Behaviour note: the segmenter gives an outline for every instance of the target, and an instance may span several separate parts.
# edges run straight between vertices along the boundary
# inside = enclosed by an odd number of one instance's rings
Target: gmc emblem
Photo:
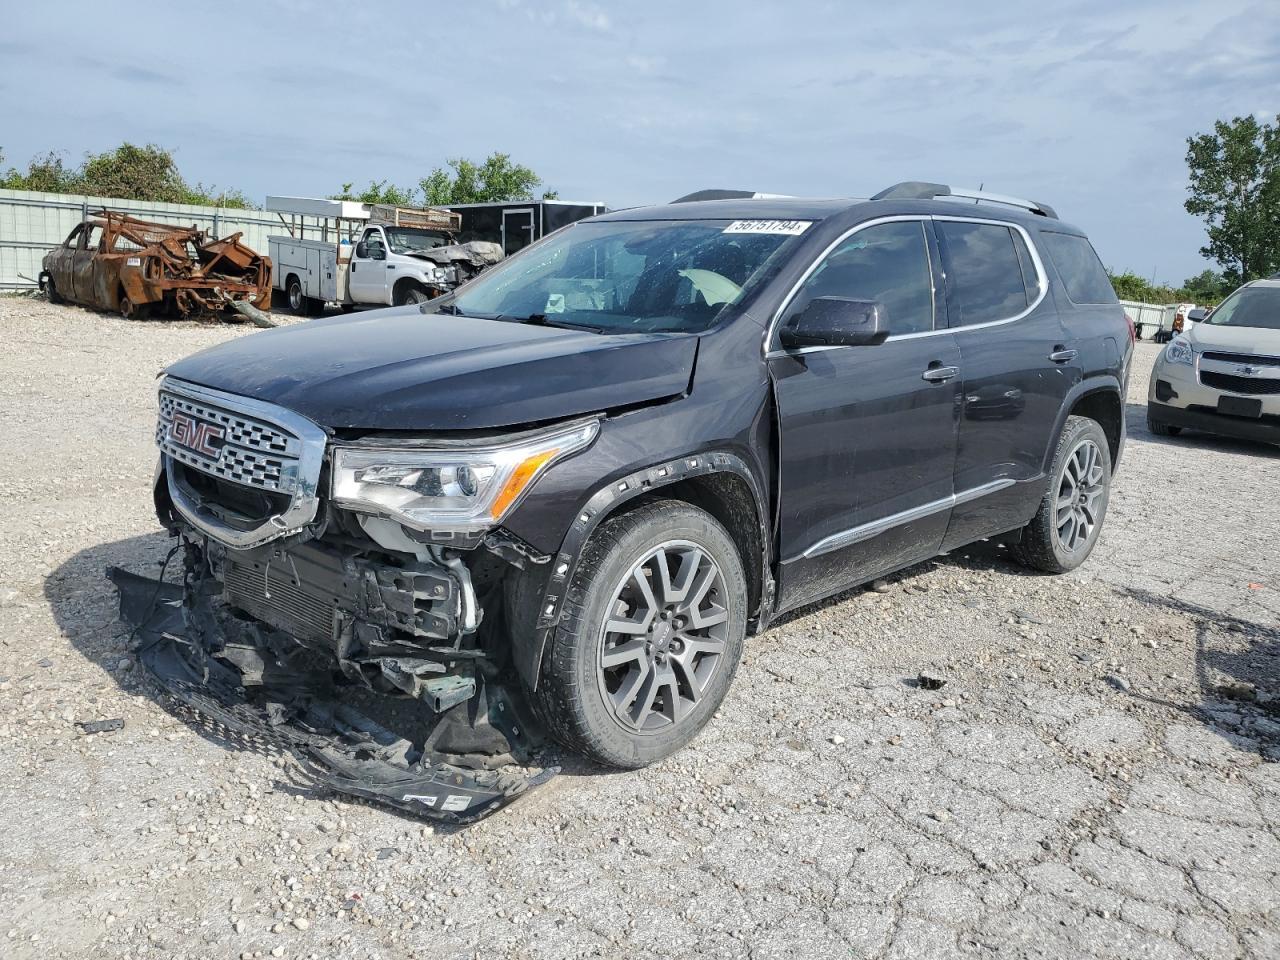
[[[174,413],[169,432],[169,439],[176,444],[212,460],[219,459],[224,443],[225,431],[223,427],[200,420],[183,413]]]

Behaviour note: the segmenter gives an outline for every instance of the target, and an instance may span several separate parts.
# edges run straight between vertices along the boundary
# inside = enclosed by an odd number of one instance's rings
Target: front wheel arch
[[[426,286],[419,280],[412,278],[402,278],[395,283],[392,294],[392,305],[399,306],[406,305],[414,301],[410,299],[412,294],[418,294],[429,300],[430,294]]]
[[[537,687],[549,635],[559,623],[565,596],[585,543],[603,521],[641,505],[650,494],[683,501],[707,511],[728,530],[739,550],[748,580],[749,630],[760,633],[768,623],[775,593],[772,551],[773,537],[763,487],[742,458],[728,451],[712,451],[687,455],[639,470],[598,487],[575,515],[557,553],[545,564],[530,566],[511,579],[507,609],[512,621],[511,641],[514,664],[523,682],[532,690]]]

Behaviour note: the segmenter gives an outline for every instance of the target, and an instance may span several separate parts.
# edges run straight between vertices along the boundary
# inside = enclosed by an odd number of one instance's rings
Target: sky
[[[533,168],[561,197],[624,206],[665,202],[698,188],[723,187],[808,196],[867,196],[901,180],[927,180],[1034,198],[1089,233],[1107,266],[1177,283],[1205,269],[1203,224],[1186,213],[1185,140],[1223,118],[1253,113],[1272,122],[1280,111],[1280,4],[1224,0],[1066,3],[691,2],[604,3],[587,0],[482,0],[324,4],[295,0],[139,6],[114,3],[21,4],[0,0],[0,145],[7,165],[24,166],[33,155],[54,149],[72,163],[127,140],[172,148],[189,181],[240,189],[260,205],[268,194],[322,196],[375,179],[411,185],[449,157],[482,158],[496,149]]]

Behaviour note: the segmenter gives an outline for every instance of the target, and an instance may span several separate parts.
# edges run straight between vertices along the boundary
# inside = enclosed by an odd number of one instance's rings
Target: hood
[[[496,243],[481,241],[470,241],[462,244],[450,244],[425,250],[412,252],[409,256],[443,265],[456,261],[464,261],[476,266],[485,266],[497,263],[504,258],[502,247]]]
[[[698,342],[695,336],[675,334],[610,335],[423,312],[411,306],[331,318],[263,331],[218,345],[173,364],[165,372],[186,381],[284,406],[332,429],[405,430],[490,429],[551,420],[678,396],[688,389]]]
[[[1235,326],[1199,322],[1185,334],[1197,350],[1223,350],[1237,353],[1275,356],[1280,355],[1280,330],[1255,327]]]

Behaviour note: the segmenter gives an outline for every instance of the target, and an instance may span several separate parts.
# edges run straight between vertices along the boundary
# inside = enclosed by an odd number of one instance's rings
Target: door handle
[[[1077,349],[1066,348],[1059,344],[1049,355],[1048,359],[1055,363],[1065,363],[1075,359],[1078,355]]]
[[[395,265],[391,264],[390,264],[385,268],[388,270],[393,270],[395,269]]]
[[[957,376],[959,372],[959,368],[955,366],[931,366],[922,373],[922,379],[928,382],[936,383],[949,381]]]

